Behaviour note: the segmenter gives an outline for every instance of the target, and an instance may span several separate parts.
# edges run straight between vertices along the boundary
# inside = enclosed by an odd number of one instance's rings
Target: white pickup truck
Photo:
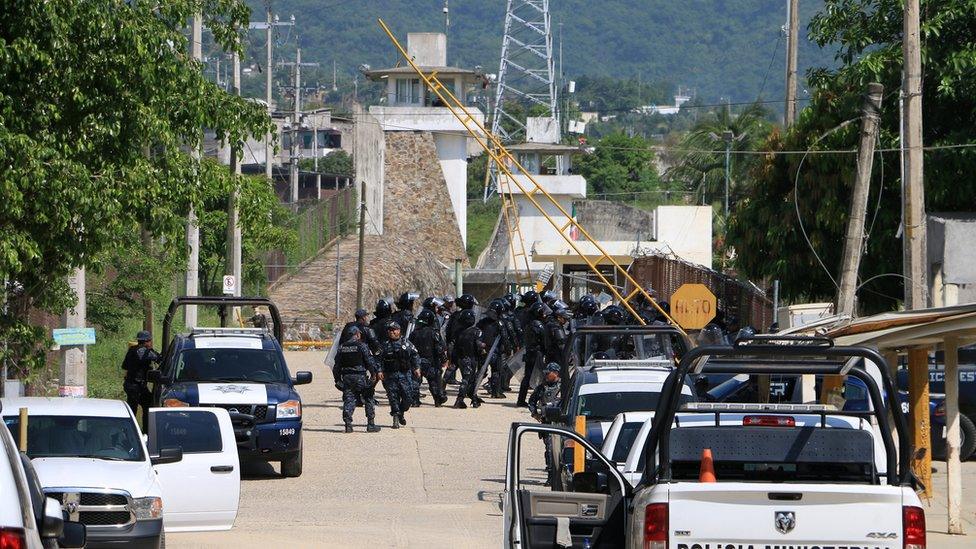
[[[893,394],[891,379],[883,376],[881,387],[863,365],[865,361],[884,366],[884,359],[868,348],[836,347],[827,339],[756,339],[731,346],[699,347],[685,355],[667,383],[643,442],[632,447],[628,461],[637,456],[639,482],[631,483],[615,464],[580,436],[565,428],[534,424],[512,424],[503,505],[505,546],[522,548],[561,547],[619,547],[650,549],[815,549],[925,549],[925,520],[910,468],[911,452],[904,418],[897,403],[885,403],[882,394]],[[758,403],[688,403],[678,397],[690,378],[706,374],[852,376],[865,384],[871,397],[869,411],[842,411],[831,405]],[[568,443],[586,453],[585,470],[576,469],[572,482],[558,493],[535,481],[541,464],[529,447],[544,438]],[[703,456],[703,450],[710,450],[713,466]]]

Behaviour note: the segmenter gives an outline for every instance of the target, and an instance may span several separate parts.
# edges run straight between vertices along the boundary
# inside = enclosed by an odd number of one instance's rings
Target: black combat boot
[[[375,424],[371,419],[368,424],[366,430],[366,432],[370,433],[379,432],[380,430],[379,426],[375,425]]]
[[[459,409],[465,409],[468,407],[465,403],[463,398],[459,396],[456,400],[453,406],[454,408]]]
[[[399,423],[399,419],[397,416],[393,416],[392,421],[392,428],[395,429],[399,429],[400,425]]]
[[[404,426],[407,425],[407,422],[405,418],[404,414],[401,413],[398,418],[399,424]]]
[[[345,433],[352,433],[353,431],[353,427],[351,423],[346,423],[345,426]]]

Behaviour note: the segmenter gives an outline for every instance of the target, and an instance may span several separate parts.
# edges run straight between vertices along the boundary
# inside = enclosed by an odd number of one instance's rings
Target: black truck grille
[[[107,527],[122,526],[130,524],[134,521],[134,516],[131,511],[130,501],[128,496],[122,493],[104,492],[87,492],[62,488],[57,491],[46,491],[45,495],[58,501],[64,512],[70,515],[70,520],[75,520],[89,527]]]
[[[105,526],[124,525],[129,523],[131,516],[129,512],[121,511],[85,511],[79,513],[79,521],[87,526]]]

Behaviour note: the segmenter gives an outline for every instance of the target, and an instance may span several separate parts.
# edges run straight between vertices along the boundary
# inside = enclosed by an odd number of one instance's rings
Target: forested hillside
[[[769,99],[782,96],[785,52],[785,39],[780,30],[786,19],[786,0],[551,0],[552,22],[557,45],[561,23],[565,72],[569,79],[584,75],[632,78],[694,88],[701,99],[711,100],[729,97],[734,101],[751,101],[761,93]],[[391,45],[375,21],[381,16],[401,38],[409,31],[443,31],[443,0],[249,0],[254,12],[251,20],[263,20],[267,1],[283,20],[293,13],[299,23],[294,32],[284,28],[278,33],[283,56],[294,49],[298,32],[304,60],[321,62],[322,68],[317,77],[331,84],[331,64],[336,60],[340,82],[351,80],[360,64],[367,63],[374,67],[389,66],[397,61]],[[505,9],[505,0],[451,0],[450,63],[467,66],[482,65],[488,72],[497,72]],[[822,0],[801,1],[801,27],[800,70],[831,64],[833,55],[806,40],[808,21],[822,5]]]

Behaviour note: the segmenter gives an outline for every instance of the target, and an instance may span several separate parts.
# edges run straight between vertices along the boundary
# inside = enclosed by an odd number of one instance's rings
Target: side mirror
[[[159,465],[180,462],[182,459],[182,449],[178,447],[168,447],[160,449],[158,454],[154,456],[150,456],[151,465]]]
[[[544,410],[543,415],[545,422],[553,424],[558,424],[563,422],[564,418],[561,413],[561,409],[557,406],[547,406]]]
[[[294,385],[303,385],[312,383],[313,376],[311,372],[305,371],[297,372],[295,378],[293,382]]]
[[[573,486],[575,492],[590,493],[608,493],[608,483],[606,474],[601,472],[587,471],[573,473]]]
[[[87,533],[85,524],[77,522],[65,522],[62,535],[58,539],[58,547],[63,548],[85,548],[87,541]]]
[[[162,379],[162,375],[160,370],[156,369],[150,369],[147,373],[147,381],[150,383],[156,384],[160,383]]]
[[[45,539],[55,539],[61,537],[65,524],[63,514],[60,504],[54,498],[45,498],[44,514],[41,519],[40,530],[40,536]]]

